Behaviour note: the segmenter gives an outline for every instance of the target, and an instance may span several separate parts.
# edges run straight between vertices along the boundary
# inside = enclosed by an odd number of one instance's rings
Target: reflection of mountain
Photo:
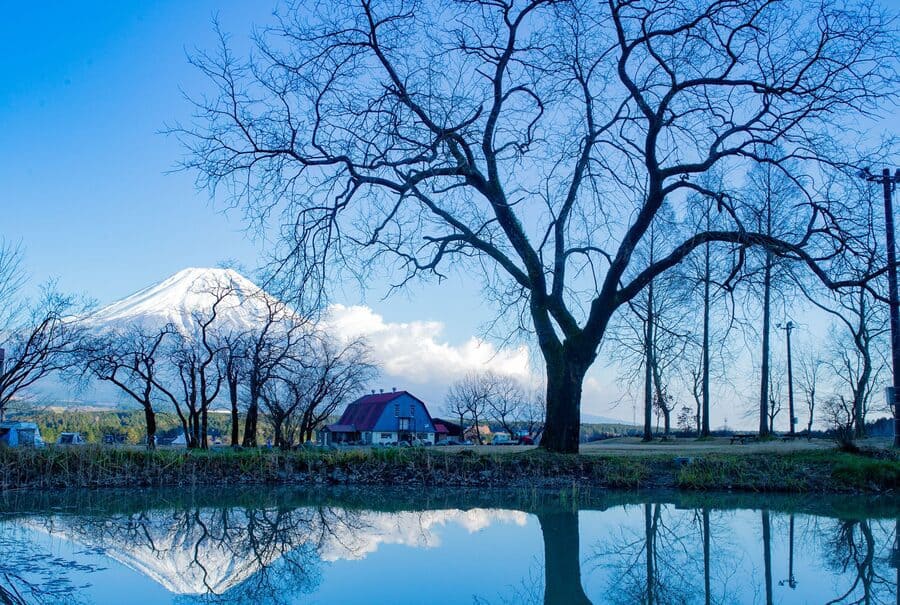
[[[173,511],[160,510],[103,518],[72,516],[57,516],[41,521],[32,520],[22,521],[23,525],[63,537],[91,549],[100,549],[108,556],[154,580],[171,592],[182,595],[225,594],[286,557],[306,574],[313,574],[317,562],[364,558],[378,549],[381,544],[396,544],[419,548],[430,548],[441,544],[436,529],[453,523],[475,533],[497,522],[510,522],[523,526],[528,515],[519,511],[483,509],[385,513],[368,511],[351,513],[326,507],[308,507],[289,510],[269,509],[202,509]],[[303,564],[295,560],[299,554]]]

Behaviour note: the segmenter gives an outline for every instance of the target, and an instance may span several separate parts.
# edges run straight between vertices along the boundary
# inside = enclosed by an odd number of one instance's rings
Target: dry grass
[[[675,489],[804,492],[892,492],[900,488],[900,459],[891,449],[870,450],[866,456],[841,453],[823,443],[798,448],[796,443],[771,442],[744,446],[705,442],[644,444],[626,442],[602,447],[587,446],[581,455],[551,454],[531,447],[425,448],[364,448],[286,452],[263,449],[234,451],[227,448],[203,452],[169,448],[150,452],[128,448],[80,447],[50,447],[42,449],[0,449],[0,488],[139,487],[212,485],[281,484],[313,485],[324,484],[414,486],[506,487],[665,488]]]

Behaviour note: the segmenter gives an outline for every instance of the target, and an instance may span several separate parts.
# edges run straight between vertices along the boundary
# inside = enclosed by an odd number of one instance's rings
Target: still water
[[[640,492],[601,493],[298,488],[278,489],[256,487],[231,490],[70,491],[53,494],[8,493],[0,495],[0,603],[348,603],[582,604],[624,603],[898,603],[895,541],[900,507],[898,499],[748,496]]]

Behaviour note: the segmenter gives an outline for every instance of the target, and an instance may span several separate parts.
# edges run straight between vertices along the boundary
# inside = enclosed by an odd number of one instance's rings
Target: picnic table
[[[781,440],[786,442],[787,441],[791,441],[795,439],[799,439],[804,438],[811,442],[812,436],[811,432],[805,430],[803,431],[793,433],[795,434],[786,433],[781,435]]]
[[[755,434],[736,434],[731,436],[730,444],[737,442],[743,445],[748,442],[755,442],[759,441],[759,436]]]

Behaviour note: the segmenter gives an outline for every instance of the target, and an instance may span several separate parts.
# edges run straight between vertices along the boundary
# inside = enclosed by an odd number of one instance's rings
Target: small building
[[[490,442],[493,434],[489,426],[485,424],[476,426],[474,425],[467,427],[464,433],[464,438],[477,444],[479,439],[483,442]]]
[[[353,443],[372,445],[419,441],[434,444],[436,439],[435,425],[424,402],[406,391],[394,391],[389,393],[372,393],[361,398],[348,405],[338,422],[327,426],[321,432],[321,439],[324,444]]]
[[[43,447],[44,443],[37,425],[32,422],[0,422],[0,446],[17,447]]]
[[[458,424],[443,418],[433,418],[433,420],[436,432],[436,437],[439,442],[442,439],[457,439],[461,440],[463,438],[461,425]]]

